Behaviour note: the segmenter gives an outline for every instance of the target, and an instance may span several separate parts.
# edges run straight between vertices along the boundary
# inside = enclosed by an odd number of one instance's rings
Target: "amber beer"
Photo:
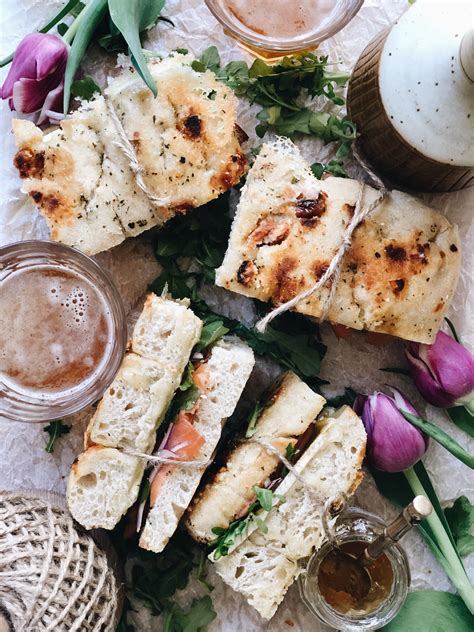
[[[74,410],[91,403],[113,378],[123,352],[125,325],[120,301],[110,281],[92,260],[76,251],[50,242],[25,242],[16,246],[22,254],[15,256],[14,247],[0,248],[0,413],[8,417],[29,416],[29,408],[42,408],[46,418],[54,418],[57,404],[65,414],[69,414],[71,403]],[[45,258],[31,252],[31,244],[36,250],[39,244],[46,244],[49,253]],[[67,256],[54,257],[65,250]]]
[[[287,54],[314,50],[320,42],[335,34],[353,17],[362,4],[362,0],[206,0],[207,6],[223,26],[226,34],[236,39],[240,46],[257,56],[269,60],[276,60]]]

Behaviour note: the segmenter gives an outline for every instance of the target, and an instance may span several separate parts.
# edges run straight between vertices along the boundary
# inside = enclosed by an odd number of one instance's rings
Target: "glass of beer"
[[[277,60],[285,55],[314,50],[321,42],[337,33],[353,18],[363,4],[363,0],[206,0],[207,6],[224,28],[226,34],[237,40],[240,46],[258,57],[268,60]]]
[[[126,347],[127,333],[125,313],[118,291],[106,272],[93,260],[75,249],[51,241],[22,241],[0,248],[0,416],[12,420],[31,422],[44,422],[73,414],[99,399],[118,371]]]

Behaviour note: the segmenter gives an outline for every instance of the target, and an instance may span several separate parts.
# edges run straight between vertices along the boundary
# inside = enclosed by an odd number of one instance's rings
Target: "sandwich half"
[[[222,265],[216,272],[216,284],[240,294],[278,305],[313,287],[323,275],[344,239],[344,233],[353,215],[361,184],[355,180],[331,177],[318,181],[294,144],[281,139],[273,144],[264,144],[247,177],[233,223],[228,249]],[[359,224],[353,235],[352,244],[343,261],[334,299],[327,316],[330,321],[354,329],[386,333],[406,339],[430,344],[434,341],[455,290],[460,270],[461,258],[458,230],[444,216],[413,197],[397,191],[389,192],[381,204]],[[316,317],[320,317],[330,290],[327,286],[295,305],[296,312]],[[361,204],[367,205],[377,197],[377,192],[366,184]]]
[[[176,413],[175,418],[171,420],[169,430],[162,439],[157,453],[168,454],[174,458],[195,461],[202,464],[188,467],[177,464],[160,464],[150,469],[144,480],[144,487],[150,490],[148,501],[139,511],[139,519],[143,509],[149,509],[139,542],[140,547],[159,553],[163,550],[195,493],[204,472],[215,451],[225,421],[232,415],[254,365],[253,351],[237,338],[223,338],[206,353],[202,359],[195,360],[191,379],[200,392],[200,396],[191,406],[187,405]]]
[[[313,391],[292,372],[286,372],[271,393],[258,407],[252,416],[246,433],[247,437],[230,452],[224,465],[209,483],[207,483],[195,498],[186,516],[185,524],[192,537],[200,542],[208,543],[216,539],[215,530],[227,530],[231,524],[245,516],[256,497],[255,488],[273,487],[282,470],[278,454],[291,454],[301,446],[307,432],[321,410],[325,402],[324,398]],[[278,453],[271,453],[257,441],[268,441]]]
[[[322,544],[325,537],[322,518],[326,501],[338,501],[342,492],[348,496],[354,492],[362,479],[361,466],[365,454],[366,436],[362,422],[350,407],[345,406],[330,417],[323,419],[317,423],[317,436],[306,449],[294,466],[295,470],[305,481],[305,485],[290,472],[276,489],[277,502],[271,507],[259,510],[242,536],[228,552],[216,561],[216,556],[211,553],[210,558],[215,564],[216,571],[226,583],[239,593],[267,620],[273,616],[291,584],[303,570],[303,562]]]
[[[233,412],[253,368],[254,358],[252,350],[238,339],[210,337],[207,327],[187,306],[187,302],[164,299],[150,294],[135,326],[129,350],[114,381],[105,394],[88,426],[85,437],[85,451],[72,466],[68,489],[68,503],[74,517],[86,528],[113,528],[133,504],[135,509],[128,515],[134,523],[133,530],[142,531],[139,544],[144,548],[157,552],[162,550],[175,530],[196,489],[219,440],[224,422]],[[143,480],[148,455],[165,460],[149,467]]]
[[[108,249],[126,239],[163,223],[175,215],[206,203],[238,183],[248,165],[240,145],[245,135],[236,125],[236,97],[211,71],[197,72],[192,67],[193,57],[173,52],[168,58],[149,61],[149,68],[157,87],[158,96],[154,97],[133,68],[123,69],[109,84],[103,94],[84,104],[60,123],[60,127],[45,134],[30,121],[13,120],[13,130],[18,149],[14,162],[23,181],[22,190],[30,196],[48,223],[52,239],[77,248],[90,255]]]
[[[146,462],[136,454],[149,454],[153,449],[157,429],[163,420],[193,349],[201,334],[202,323],[188,307],[187,301],[172,301],[149,293],[142,312],[134,328],[130,347],[114,380],[105,393],[92,418],[85,434],[85,450],[72,465],[68,483],[67,496],[68,504],[73,517],[86,528],[99,528],[112,529],[136,499]]]

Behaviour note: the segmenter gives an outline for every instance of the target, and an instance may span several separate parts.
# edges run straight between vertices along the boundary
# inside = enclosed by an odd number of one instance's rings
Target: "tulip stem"
[[[460,444],[444,431],[434,424],[420,417],[414,415],[402,409],[399,409],[402,414],[407,421],[431,437],[441,445],[462,462],[472,469],[474,469],[474,456],[468,453]]]
[[[464,566],[437,513],[434,511],[425,519],[437,540],[431,543],[438,548],[440,553],[439,560],[470,612],[474,614],[474,589],[471,584],[465,570]],[[415,496],[420,495],[427,496],[427,493],[413,468],[409,468],[403,472]]]

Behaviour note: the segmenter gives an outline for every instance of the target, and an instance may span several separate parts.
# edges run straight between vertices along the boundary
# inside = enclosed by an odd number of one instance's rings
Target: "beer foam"
[[[112,319],[107,305],[99,293],[87,279],[55,266],[39,266],[11,273],[1,284],[0,309],[0,378],[16,391],[24,393],[41,391],[45,396],[66,392],[73,392],[93,380],[109,357],[112,346]]]

